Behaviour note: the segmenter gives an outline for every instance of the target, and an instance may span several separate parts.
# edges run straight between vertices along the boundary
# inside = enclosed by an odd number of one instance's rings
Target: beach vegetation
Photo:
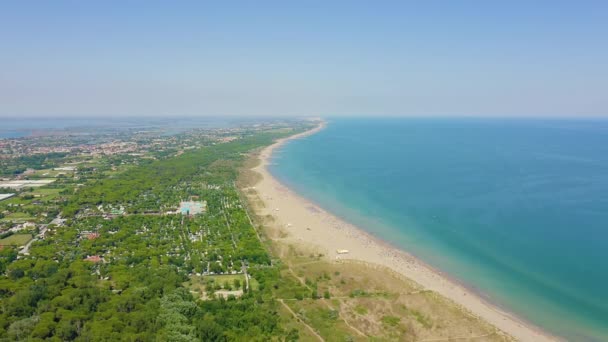
[[[382,317],[381,320],[383,324],[395,327],[395,326],[399,325],[401,319],[399,317],[387,315]]]
[[[429,318],[421,312],[415,309],[409,308],[408,307],[407,312],[415,318],[417,322],[423,325],[423,326],[427,328],[431,328],[433,324]]]
[[[368,312],[367,308],[365,306],[361,305],[356,305],[354,309],[355,312],[360,315],[366,315]]]
[[[352,291],[351,291],[349,295],[351,298],[368,296],[370,295],[367,291],[360,289],[356,289]]]

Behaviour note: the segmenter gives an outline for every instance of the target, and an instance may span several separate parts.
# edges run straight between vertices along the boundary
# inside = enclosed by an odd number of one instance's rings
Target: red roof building
[[[87,235],[87,239],[92,240],[96,239],[96,238],[100,237],[100,234],[98,233],[91,233]]]
[[[92,256],[89,256],[83,260],[96,263],[104,261],[102,260],[104,259],[100,256],[96,255]]]

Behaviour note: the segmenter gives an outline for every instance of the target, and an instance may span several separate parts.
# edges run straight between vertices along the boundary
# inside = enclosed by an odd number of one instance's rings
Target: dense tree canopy
[[[272,291],[278,287],[279,273],[252,227],[234,186],[243,153],[268,144],[285,133],[263,133],[244,137],[233,141],[188,151],[180,155],[155,161],[143,161],[136,166],[110,177],[89,180],[64,202],[61,215],[68,220],[62,227],[50,226],[45,239],[33,243],[28,255],[18,258],[14,248],[0,249],[0,339],[16,340],[135,341],[230,341],[234,340],[263,341],[290,335],[280,324]],[[229,286],[244,290],[242,297],[213,297],[203,300],[185,286],[195,274],[240,273],[245,264],[258,285],[255,290],[245,288],[241,280],[231,282]],[[173,212],[182,199],[196,198],[206,202],[206,213],[192,217]],[[108,217],[105,208],[125,207],[125,213]]]

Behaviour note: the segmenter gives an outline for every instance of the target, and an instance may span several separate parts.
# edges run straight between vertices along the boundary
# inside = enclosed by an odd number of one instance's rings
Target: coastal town
[[[69,288],[50,286],[43,296],[52,302],[48,309],[40,311],[38,302],[23,302],[17,298],[31,291],[32,284],[48,281],[69,272],[82,278],[79,288],[83,296],[89,286],[104,288],[108,296],[134,296],[133,289],[146,283],[182,288],[189,297],[206,301],[232,300],[259,289],[272,262],[258,235],[235,186],[237,161],[250,149],[293,130],[294,123],[275,121],[215,129],[194,129],[171,135],[106,130],[97,136],[92,128],[83,143],[82,132],[0,139],[0,291],[4,304],[0,322],[0,336],[20,339],[25,336],[14,331],[21,321],[31,322],[31,337],[46,338],[54,336],[68,341],[82,335],[99,336],[91,324],[87,333],[77,328],[93,317],[95,311],[79,310],[88,317],[57,316],[57,310],[75,310],[58,302]],[[142,329],[141,334],[153,334],[154,328]]]
[[[52,130],[46,135],[39,131],[35,136],[0,140],[0,233],[2,237],[0,245],[7,247],[15,246],[23,248],[33,240],[44,238],[49,226],[51,232],[66,220],[61,218],[61,210],[80,188],[107,178],[111,178],[139,165],[180,155],[190,150],[227,142],[265,130],[280,130],[287,125],[283,122],[272,122],[263,124],[216,129],[194,129],[180,134],[164,136],[158,132],[135,132],[128,134],[122,130],[112,131],[105,130],[102,134],[94,134],[95,130],[57,133]],[[148,210],[148,214],[166,215],[179,213],[188,216],[195,216],[206,211],[206,201],[176,201]],[[99,205],[79,209],[78,217],[101,216],[108,219],[127,214],[125,205],[130,208],[128,204],[115,203],[109,204],[100,201]],[[222,191],[219,185],[206,185],[208,190]],[[175,191],[175,198],[179,197],[179,191]]]

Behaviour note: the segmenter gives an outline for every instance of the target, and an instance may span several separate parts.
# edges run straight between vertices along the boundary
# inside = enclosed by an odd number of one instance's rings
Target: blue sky
[[[298,1],[171,1],[24,1],[0,2],[0,117],[40,116],[209,115],[388,115],[547,116],[608,116],[608,1]]]

